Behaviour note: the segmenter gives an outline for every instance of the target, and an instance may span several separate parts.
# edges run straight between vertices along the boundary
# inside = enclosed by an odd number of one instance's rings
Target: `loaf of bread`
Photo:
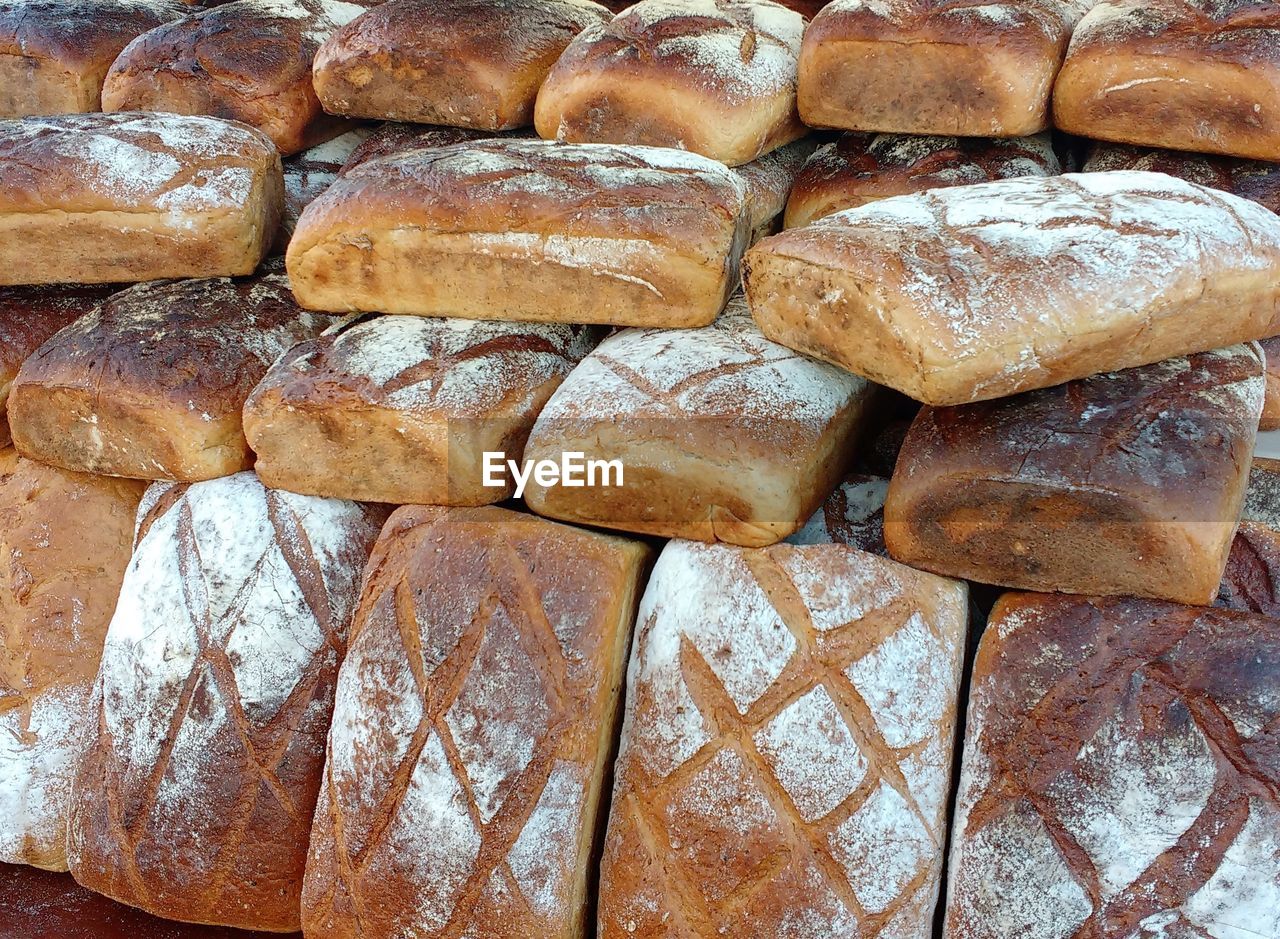
[[[766,239],[749,251],[744,268],[747,297],[754,317],[769,339],[832,362],[929,404],[947,405],[987,399],[1280,333],[1280,218],[1255,203],[1155,173],[1117,172],[1014,179],[938,190],[881,200]]]
[[[1275,677],[1280,671],[1280,619],[1134,599],[1011,594],[1000,599],[985,631],[974,668],[962,773],[952,839],[945,935],[954,939],[1176,936],[1267,937],[1280,935],[1279,765],[1274,744],[1280,713]]]
[[[374,550],[337,693],[325,777],[313,828],[303,901],[304,930],[309,938],[495,936],[575,939],[586,935],[598,820],[617,722],[626,656],[647,549],[642,545],[491,507],[456,509],[408,506],[394,512]]]
[[[732,165],[749,162],[806,133],[796,113],[796,67],[805,21],[801,15],[771,0],[642,0],[609,22],[590,25],[571,42],[550,72],[537,97],[535,123],[541,137],[563,141],[629,144],[686,149]]]
[[[128,282],[173,277],[208,277],[251,273],[268,250],[279,223],[283,188],[279,156],[268,139],[250,128],[212,118],[141,114],[94,114],[0,122],[0,284]]]
[[[601,870],[599,939],[640,936],[843,937],[928,937],[938,897],[966,624],[966,587],[842,545],[749,549],[671,541],[656,563],[640,607],[628,678],[626,710]]]
[[[951,576],[1022,589],[1083,594],[1125,594],[1207,605],[1216,596],[1240,512],[1264,393],[1262,354],[1254,343],[1093,377],[1000,400],[955,407],[921,409],[907,437],[883,509],[885,537],[891,556],[904,563]]]
[[[435,148],[482,139],[490,139],[495,135],[488,132],[456,127],[387,122],[381,125],[353,150],[342,168],[343,173],[371,160],[400,153],[410,150]]]
[[[498,139],[403,153],[371,161],[348,171],[305,211],[286,255],[294,293],[307,308],[337,311],[358,310],[485,319],[682,327],[706,325],[719,313],[737,283],[740,255],[749,234],[745,182],[720,163],[676,150],[596,144],[560,145],[543,141]]]
[[[562,454],[578,454],[584,465],[551,478],[531,477],[523,494],[532,511],[562,520],[655,535],[756,546],[776,543],[799,529],[830,493],[846,470],[874,388],[863,380],[765,340],[738,301],[710,327],[696,330],[626,330],[610,336],[570,374],[541,412],[525,448],[525,462],[565,464]]]
[[[1014,177],[1058,175],[1061,171],[1048,134],[1004,139],[849,133],[816,149],[796,178],[786,207],[785,228],[799,227],[830,214],[885,198],[937,188],[967,185]]]
[[[180,0],[0,0],[0,118],[100,111],[102,85],[109,66],[124,47],[139,34],[191,12]]]
[[[1198,184],[1232,193],[1263,205],[1274,212],[1280,213],[1280,165],[1263,161],[1213,155],[1147,148],[1111,143],[1099,143],[1093,148],[1083,166],[1083,171],[1144,171],[1165,173]]]
[[[838,544],[886,557],[888,553],[884,538],[884,505],[889,483],[888,478],[855,472],[840,483],[823,504],[809,519],[802,528],[786,539],[786,543],[794,545]]]
[[[809,136],[775,149],[757,159],[733,168],[747,186],[747,207],[750,229],[749,243],[753,244],[762,238],[775,233],[781,227],[782,217],[798,173],[817,146],[817,138]]]
[[[0,287],[0,447],[9,447],[11,440],[7,410],[7,402],[12,384],[26,358],[55,333],[74,322],[111,294],[114,288],[102,285],[82,286]]]
[[[1061,129],[1097,139],[1269,160],[1280,160],[1280,12],[1270,3],[1228,2],[1217,0],[1100,0],[1080,22],[1053,90],[1054,123]]]
[[[514,485],[505,470],[496,484],[487,485],[486,453],[498,453],[518,463],[537,414],[564,378],[601,338],[599,328],[557,324],[522,324],[426,317],[385,316],[356,320],[294,347],[269,371],[244,405],[244,433],[257,456],[256,473],[270,486],[310,494],[396,504],[485,505],[511,497]]]
[[[317,53],[312,74],[316,91],[326,111],[341,115],[456,126],[495,131],[531,125],[539,87],[570,41],[587,27],[606,23],[613,14],[593,0],[390,0],[336,32]]]
[[[295,304],[283,272],[242,279],[189,280],[140,284],[120,292],[46,342],[25,361],[10,390],[9,411],[14,444],[24,456],[68,469],[137,479],[195,481],[230,475],[252,465],[252,456],[243,434],[241,412],[246,398],[274,361],[294,344],[319,334],[336,318],[304,312]]]
[[[327,190],[357,149],[372,132],[366,128],[356,128],[328,141],[318,144],[283,161],[284,197],[281,230],[275,246],[276,251],[283,253],[296,227],[297,221],[305,207]]]
[[[91,720],[90,699],[103,642],[130,554],[134,517],[144,485],[71,473],[14,457],[12,449],[0,450],[0,861],[65,871],[67,867],[65,843],[71,786],[84,734]]]
[[[1074,26],[1095,0],[838,0],[832,0],[816,15],[805,34],[799,62],[799,113],[807,125],[865,131],[980,137],[1012,137],[1039,133],[1049,127],[1049,98]]]
[[[356,18],[376,0],[238,0],[213,9],[201,10],[143,34],[126,46],[107,74],[101,94],[104,111],[155,111],[182,114],[208,114],[244,122],[264,132],[284,155],[295,153],[340,133],[346,125],[340,120],[324,114],[312,85],[311,64],[320,45],[341,26]]]
[[[1280,618],[1280,461],[1255,458],[1249,475],[1240,522],[1233,540],[1215,605]]]
[[[109,628],[92,703],[91,727],[74,785],[67,849],[71,871],[79,882],[95,891],[170,919],[271,931],[298,930],[307,841],[320,784],[335,686],[364,565],[385,513],[356,504],[268,490],[249,472],[187,486],[156,484],[149,489],[139,510],[137,542]]]

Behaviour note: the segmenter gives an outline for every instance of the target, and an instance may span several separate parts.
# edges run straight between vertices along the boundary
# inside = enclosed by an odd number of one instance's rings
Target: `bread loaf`
[[[954,939],[1063,938],[1085,936],[1194,936],[1247,937],[1280,935],[1280,816],[1275,738],[1280,719],[1274,676],[1280,671],[1280,621],[1268,617],[1125,598],[1095,599],[1013,593],[1000,599],[983,636],[974,671],[958,803],[953,829],[945,935]]]
[[[8,448],[0,456],[4,471],[0,475],[0,861],[66,871],[65,845],[71,786],[83,736],[91,722],[90,695],[106,631],[130,554],[133,520],[143,488],[139,483],[86,476],[15,458]]]
[[[170,919],[280,932],[298,929],[307,840],[320,783],[334,690],[364,565],[384,514],[353,503],[266,490],[251,472],[187,486],[157,484],[149,489],[139,512],[137,543],[107,635],[92,705],[93,722],[74,786],[68,842],[70,868],[79,883],[115,899]]]
[[[104,286],[69,286],[65,287],[18,287],[0,288],[0,447],[7,447],[12,443],[6,406],[11,387],[24,360],[52,335],[81,317],[112,292],[113,288]]]
[[[765,340],[737,302],[715,324],[699,330],[627,330],[609,337],[571,373],[543,409],[525,446],[525,462],[563,464],[563,454],[579,454],[588,468],[594,460],[599,473],[580,471],[577,486],[567,474],[548,482],[534,474],[523,494],[531,510],[561,520],[656,535],[757,546],[775,543],[799,529],[833,489],[848,466],[853,442],[863,422],[873,390],[866,382]]]
[[[519,462],[533,421],[556,387],[600,338],[600,329],[562,324],[518,324],[420,317],[382,316],[335,327],[321,337],[293,347],[265,376],[244,407],[245,434],[257,457],[256,472],[268,485],[304,493],[396,504],[484,505],[509,498],[514,488],[510,478],[486,487],[485,452],[502,453]]]
[[[749,549],[671,541],[654,568],[640,608],[628,677],[626,711],[600,879],[599,937],[928,937],[938,896],[966,622],[966,587],[841,545]]]
[[[139,34],[190,11],[180,0],[0,0],[0,118],[100,111],[102,83],[110,65],[125,45]]]
[[[132,282],[170,277],[204,277],[252,273],[275,236],[281,211],[282,187],[280,160],[269,140],[250,128],[211,118],[136,114],[76,115],[0,123],[0,284]]]
[[[884,505],[889,483],[889,478],[871,475],[854,473],[840,483],[823,504],[809,519],[802,528],[786,539],[786,543],[795,545],[838,544],[886,557],[888,553],[884,540]]]
[[[775,233],[780,228],[783,214],[795,180],[806,160],[814,151],[818,141],[813,137],[806,137],[773,150],[757,159],[733,168],[747,186],[747,209],[751,231],[749,243],[753,244],[762,238]]]
[[[845,134],[823,145],[811,156],[797,176],[786,209],[785,228],[801,227],[819,218],[880,199],[930,189],[973,184],[1014,177],[1058,175],[1060,167],[1047,133],[1025,138],[996,139],[931,136]]]
[[[315,818],[303,900],[305,932],[310,939],[362,936],[510,936],[566,939],[585,936],[597,815],[610,759],[630,631],[647,550],[641,545],[496,508],[446,509],[407,506],[394,512],[372,556],[348,657],[342,666],[323,786]]]
[[[569,44],[538,93],[535,121],[540,136],[561,141],[629,144],[686,149],[734,165],[749,162],[806,132],[796,113],[796,62],[805,23],[801,15],[771,0],[643,0],[608,22],[590,25]]]
[[[1280,618],[1280,465],[1277,461],[1255,458],[1251,467],[1239,525],[1233,540],[1215,605],[1232,609]]]
[[[1280,166],[1268,162],[1204,154],[1144,148],[1110,143],[1100,143],[1093,148],[1083,167],[1085,172],[1134,170],[1165,173],[1198,184],[1232,193],[1263,205],[1274,212],[1280,213]]]
[[[1001,400],[956,407],[921,409],[905,442],[885,503],[885,538],[892,558],[950,576],[1023,589],[1081,594],[1126,594],[1207,605],[1217,594],[1242,503],[1264,390],[1262,355],[1252,343],[1094,377]]]
[[[374,0],[239,0],[212,9],[202,10],[143,34],[125,47],[108,72],[101,95],[104,111],[157,111],[184,114],[208,114],[244,122],[264,132],[284,155],[295,153],[342,132],[344,123],[324,114],[312,86],[311,65],[318,48],[337,29],[360,15]]]
[[[318,335],[335,318],[303,312],[293,301],[285,275],[274,273],[241,280],[223,279],[146,283],[122,291],[53,337],[26,360],[11,388],[9,411],[15,445],[25,456],[68,469],[131,478],[194,481],[229,475],[251,466],[252,457],[243,434],[241,412],[245,399],[273,362],[295,343]]]
[[[992,398],[1276,334],[1280,289],[1280,218],[1251,202],[1154,173],[1120,172],[1006,180],[890,198],[776,235],[751,249],[744,266],[747,297],[754,317],[769,339],[827,360],[930,404],[947,405]]]
[[[491,139],[493,135],[487,132],[464,128],[388,122],[381,125],[353,150],[342,168],[343,173],[371,160],[416,149],[429,149],[483,139]]]
[[[696,155],[658,148],[555,144],[527,140],[488,140],[384,157],[352,169],[305,211],[287,253],[290,280],[298,300],[307,308],[338,311],[360,310],[486,319],[664,326],[705,326],[720,311],[736,283],[740,255],[747,237],[746,184],[722,165]]]
[[[1059,129],[1099,139],[1268,160],[1280,160],[1280,12],[1270,3],[1220,2],[1216,0],[1101,0],[1079,23],[1054,90],[1054,119]]]
[[[281,231],[275,249],[283,254],[303,209],[330,187],[359,145],[371,134],[369,129],[357,128],[299,153],[283,161],[284,198]]]
[[[1049,127],[1049,96],[1074,26],[1095,0],[834,0],[815,15],[804,37],[799,66],[799,108],[802,119],[811,126],[867,131],[983,137],[1012,137],[1039,133]]]
[[[495,131],[531,125],[538,89],[569,42],[586,27],[607,22],[613,14],[593,0],[391,0],[334,33],[316,56],[313,73],[316,91],[326,110],[334,114],[466,127]]]

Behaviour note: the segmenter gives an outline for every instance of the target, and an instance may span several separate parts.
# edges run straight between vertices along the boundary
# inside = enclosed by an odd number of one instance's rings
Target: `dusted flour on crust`
[[[873,475],[853,474],[844,480],[832,493],[820,509],[808,520],[803,528],[787,539],[787,543],[797,545],[823,544],[828,543],[842,544],[875,554],[888,556],[884,540],[884,505],[890,479]]]
[[[601,875],[599,935],[604,939],[634,936],[927,936],[940,884],[945,813],[966,622],[966,587],[838,544],[754,550],[671,541],[652,572],[639,612],[628,678],[627,703]]]

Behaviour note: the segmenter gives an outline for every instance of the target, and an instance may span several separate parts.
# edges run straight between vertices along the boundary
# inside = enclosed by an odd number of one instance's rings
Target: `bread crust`
[[[0,285],[56,283],[101,283],[252,274],[277,233],[283,187],[279,155],[266,137],[248,127],[212,118],[156,114],[120,113],[24,119],[0,126]]]
[[[751,230],[750,245],[778,231],[782,224],[782,217],[795,181],[805,162],[816,149],[818,142],[814,136],[807,136],[771,151],[755,160],[732,168],[746,182],[749,222]]]
[[[358,146],[354,149],[341,169],[344,173],[371,160],[416,149],[429,149],[490,138],[494,136],[488,132],[465,128],[388,122],[379,126]]]
[[[1280,166],[1264,161],[1132,146],[1112,143],[1099,143],[1094,146],[1082,168],[1084,172],[1111,171],[1137,171],[1160,172],[1208,187],[1222,190],[1261,204],[1273,212],[1280,213]]]
[[[312,75],[317,93],[327,112],[349,116],[459,126],[495,132],[533,124],[534,100],[547,74],[571,40],[587,26],[609,21],[610,10],[590,0],[391,0],[334,33],[317,54]]]
[[[286,256],[294,292],[304,307],[342,312],[355,310],[507,320],[675,326],[703,325],[716,317],[736,283],[739,259],[747,238],[746,185],[728,169],[701,156],[657,148],[554,144],[543,141],[498,139],[409,152],[375,160],[347,172],[304,212]]]
[[[359,127],[330,140],[312,147],[282,161],[284,188],[284,197],[280,232],[272,252],[282,254],[286,249],[302,211],[313,201],[326,191],[358,148],[372,134],[370,128]]]
[[[888,551],[884,538],[884,505],[889,483],[889,478],[863,473],[853,473],[841,482],[801,529],[786,539],[786,543],[795,545],[830,544],[845,545],[888,558]]]

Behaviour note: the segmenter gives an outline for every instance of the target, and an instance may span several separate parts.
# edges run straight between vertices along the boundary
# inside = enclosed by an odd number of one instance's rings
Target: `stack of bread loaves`
[[[0,939],[218,939],[285,932],[323,939],[1280,939],[1280,462],[1254,458],[1260,432],[1280,425],[1280,10],[1268,0],[24,0],[0,0]]]

